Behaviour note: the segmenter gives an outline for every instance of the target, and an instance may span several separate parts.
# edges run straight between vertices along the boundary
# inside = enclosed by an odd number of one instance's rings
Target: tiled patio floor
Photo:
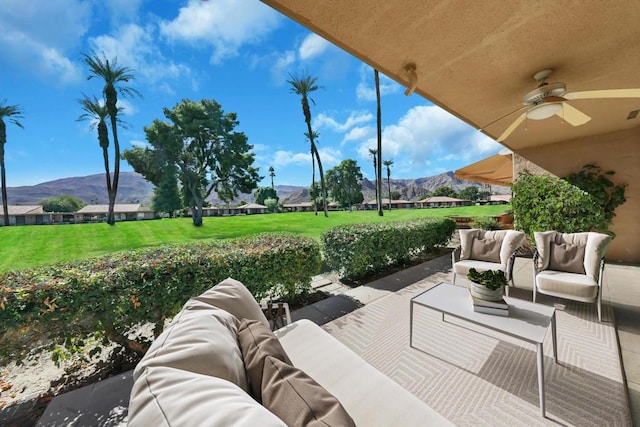
[[[640,426],[640,321],[640,267],[608,264],[605,271],[603,300],[614,307],[623,363],[629,390],[630,403],[634,426]],[[75,420],[77,425],[124,425],[124,415],[132,382],[129,372],[87,387],[56,397],[50,404],[42,417],[39,426],[68,425],[71,420]],[[450,256],[446,255],[388,276],[357,288],[334,287],[333,291],[336,295],[291,313],[293,320],[308,318],[320,324],[326,323],[375,300],[433,274],[440,272],[449,272],[451,268]],[[532,289],[532,272],[531,259],[517,258],[514,270],[515,283],[519,287]]]

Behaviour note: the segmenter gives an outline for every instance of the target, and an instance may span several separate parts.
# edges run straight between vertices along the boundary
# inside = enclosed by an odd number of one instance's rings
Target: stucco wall
[[[626,191],[626,203],[617,208],[611,229],[616,235],[607,253],[607,261],[640,264],[640,126],[633,129],[597,136],[520,150],[518,154],[556,176],[564,176],[569,173],[578,171],[586,164],[596,164],[604,170],[613,170],[617,173],[610,178],[615,184],[624,183],[628,184]],[[514,168],[516,172],[527,165],[521,162]]]

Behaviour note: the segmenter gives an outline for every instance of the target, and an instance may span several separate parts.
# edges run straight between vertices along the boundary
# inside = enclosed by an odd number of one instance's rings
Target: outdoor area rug
[[[546,418],[541,417],[539,406],[535,345],[447,316],[442,323],[441,313],[416,305],[414,309],[414,348],[409,348],[410,299],[440,282],[448,282],[451,275],[438,273],[369,304],[322,327],[376,368],[391,378],[457,425],[516,426],[556,425],[571,426],[631,426],[631,419],[611,307],[603,305],[603,322],[598,324],[595,305],[541,296],[537,302],[556,306],[558,350],[558,364],[554,364],[550,330],[544,343],[545,361]],[[510,296],[532,301],[531,290],[511,289]]]

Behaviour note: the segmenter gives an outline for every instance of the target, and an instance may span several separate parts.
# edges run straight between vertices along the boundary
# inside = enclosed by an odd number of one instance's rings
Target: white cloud
[[[298,54],[300,59],[304,61],[321,55],[323,53],[332,45],[323,38],[314,33],[311,33],[304,39],[298,50]]]
[[[274,167],[283,167],[291,165],[311,165],[311,158],[310,153],[294,153],[290,151],[279,150],[274,153],[274,157],[273,161]]]
[[[498,143],[482,134],[447,112],[436,106],[418,106],[411,109],[395,124],[387,126],[383,129],[382,142],[384,158],[405,159],[397,162],[399,167],[412,170],[424,177],[425,170],[444,160],[471,160],[498,151],[501,147]],[[377,138],[369,138],[360,144],[357,151],[359,158],[364,160],[369,158],[369,149],[377,146]]]
[[[292,165],[301,166],[307,166],[311,167],[312,162],[310,153],[295,153],[290,151],[280,150],[274,153],[273,159],[272,163],[274,167],[280,167],[280,168]],[[339,150],[329,147],[324,147],[318,149],[323,168],[325,172],[329,169],[339,164],[342,160],[343,155]]]
[[[323,128],[328,128],[337,132],[345,132],[359,124],[366,123],[373,120],[373,114],[366,112],[357,112],[353,111],[349,116],[344,123],[339,123],[333,118],[324,113],[321,113],[316,116],[313,121],[313,127],[319,129]]]
[[[163,21],[160,25],[161,33],[171,41],[197,43],[204,45],[209,45],[213,48],[212,63],[220,63],[224,58],[236,55],[239,48],[245,43],[256,43],[276,28],[280,20],[280,15],[269,7],[259,2],[254,2],[247,4],[246,0],[218,0],[205,2],[198,0],[190,0],[187,6],[180,8],[178,16],[173,21]]]
[[[373,134],[374,128],[370,126],[366,126],[362,127],[355,127],[348,132],[343,139],[343,143],[349,141],[354,141],[361,140],[367,138]]]
[[[116,25],[117,25],[123,22],[131,21],[135,21],[138,12],[142,4],[142,0],[109,0],[100,4],[107,8],[111,17],[111,22]]]
[[[152,84],[165,79],[188,78],[192,72],[186,64],[179,64],[165,58],[155,42],[153,26],[149,25],[144,27],[133,24],[128,24],[118,28],[112,35],[103,35],[90,39],[93,49],[100,55],[104,54],[107,59],[117,58],[118,64],[133,69],[133,73],[137,80],[141,78]],[[165,92],[173,90],[165,84],[162,90]]]
[[[63,83],[75,82],[82,78],[81,68],[68,57],[69,53],[75,51],[88,30],[91,19],[91,3],[78,0],[60,0],[53,2],[26,2],[19,0],[3,0],[0,9],[0,57],[10,66],[25,70],[42,78],[53,78]]]
[[[275,54],[276,58],[271,69],[271,74],[274,82],[281,84],[284,84],[288,77],[288,72],[289,66],[295,62],[295,51],[286,51],[284,52]]]
[[[356,88],[356,96],[359,101],[376,101],[376,95],[374,79],[374,72],[372,68],[364,64],[360,69],[360,81]],[[388,77],[381,73],[379,73],[379,77],[380,95],[383,96],[400,92],[402,87],[397,83]]]

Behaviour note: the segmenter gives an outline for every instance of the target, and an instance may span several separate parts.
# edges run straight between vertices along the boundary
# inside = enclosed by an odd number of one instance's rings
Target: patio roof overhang
[[[543,0],[534,2],[493,0],[477,2],[374,0],[351,2],[336,0],[262,0],[269,5],[404,85],[409,85],[405,64],[415,63],[417,76],[415,92],[455,115],[493,138],[498,138],[517,117],[518,113],[495,121],[522,106],[522,96],[537,86],[532,76],[538,71],[549,68],[554,70],[549,82],[564,81],[569,92],[609,89],[640,88],[640,50],[636,44],[640,39],[640,8],[636,2],[596,2]],[[627,119],[631,111],[640,109],[640,99],[619,99],[575,100],[570,104],[593,118],[582,126],[570,126],[557,116],[544,120],[528,120],[520,126],[502,143],[513,151],[632,128],[640,125],[640,119]]]

